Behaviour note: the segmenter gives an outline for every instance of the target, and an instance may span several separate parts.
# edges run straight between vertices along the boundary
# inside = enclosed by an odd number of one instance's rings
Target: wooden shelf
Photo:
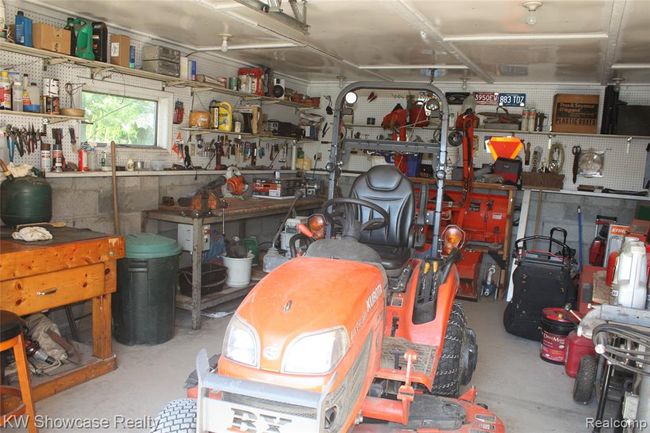
[[[485,128],[476,128],[474,132],[492,133],[507,134],[516,136],[517,135],[539,135],[548,137],[549,136],[564,136],[587,137],[619,139],[635,138],[642,139],[650,139],[650,136],[628,135],[619,135],[597,134],[577,133],[546,131],[532,131],[534,132],[515,130],[489,129]]]
[[[68,121],[84,121],[84,117],[58,115],[42,113],[28,112],[8,110],[0,110],[0,115],[6,115],[26,117],[41,118],[48,119],[52,121],[49,123],[56,123]]]
[[[45,66],[63,63],[69,63],[87,67],[91,69],[91,76],[105,72],[111,71],[130,76],[163,82],[167,87],[185,87],[197,90],[211,91],[222,94],[239,97],[245,100],[257,100],[261,103],[276,104],[291,107],[297,109],[312,109],[312,106],[265,96],[259,96],[246,93],[225,88],[215,84],[179,79],[181,78],[121,66],[97,61],[93,61],[73,56],[25,46],[7,42],[0,42],[0,49],[4,51],[41,58],[46,62]]]
[[[259,139],[274,140],[294,140],[298,142],[302,140],[294,137],[283,136],[267,135],[253,134],[249,133],[237,132],[232,132],[222,131],[217,129],[205,128],[195,128],[183,127],[179,130],[191,132],[189,133],[193,134],[218,134],[232,136],[239,136],[243,138]]]

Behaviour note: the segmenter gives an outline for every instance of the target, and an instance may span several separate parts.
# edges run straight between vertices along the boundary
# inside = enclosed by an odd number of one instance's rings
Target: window
[[[86,111],[86,117],[89,123],[85,125],[82,140],[100,143],[108,143],[113,141],[121,145],[132,145],[153,146],[157,144],[158,124],[158,101],[154,100],[87,91],[83,91],[81,98],[82,106]]]

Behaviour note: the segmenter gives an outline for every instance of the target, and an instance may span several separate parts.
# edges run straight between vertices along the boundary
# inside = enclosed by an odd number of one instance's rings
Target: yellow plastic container
[[[233,128],[233,110],[232,105],[227,102],[220,102],[218,105],[218,130],[226,132],[232,132]]]

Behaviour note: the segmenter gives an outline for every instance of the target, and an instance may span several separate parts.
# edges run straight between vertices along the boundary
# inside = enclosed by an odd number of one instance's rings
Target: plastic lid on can
[[[125,249],[125,254],[126,258],[141,259],[149,259],[167,257],[180,254],[181,249],[175,240],[170,238],[151,233],[139,233],[137,234],[130,234],[125,237],[126,244]]]
[[[549,320],[564,323],[575,323],[570,313],[566,309],[558,307],[552,307],[548,308],[544,308],[542,312],[544,317]]]

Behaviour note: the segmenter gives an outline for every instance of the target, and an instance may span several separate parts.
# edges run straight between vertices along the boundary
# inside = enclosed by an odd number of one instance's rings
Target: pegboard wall
[[[558,142],[564,146],[565,158],[562,172],[565,176],[564,190],[577,190],[577,184],[596,185],[614,189],[635,190],[643,189],[643,183],[646,161],[646,147],[650,141],[650,138],[633,138],[628,144],[627,137],[584,135],[563,135],[531,134],[523,132],[517,132],[524,142],[531,142],[531,150],[538,146],[543,149],[542,157],[544,161],[548,158],[549,141],[553,143]],[[569,85],[537,84],[482,85],[469,83],[466,90],[462,90],[460,84],[436,83],[444,92],[453,91],[518,92],[527,94],[527,106],[547,115],[544,127],[545,132],[549,130],[549,118],[552,114],[553,97],[556,93],[599,94],[602,102],[605,87],[590,85]],[[354,109],[354,124],[366,124],[367,117],[374,117],[376,126],[399,102],[405,108],[407,91],[400,94],[382,95],[372,102],[368,102],[366,97],[360,96]],[[591,149],[605,152],[604,176],[599,178],[587,178],[580,176],[575,186],[572,182],[573,157],[571,150],[573,146],[580,146],[583,151]],[[620,99],[631,104],[650,105],[650,86],[621,85]],[[479,148],[475,158],[476,165],[489,164],[494,162],[483,143],[488,136],[509,135],[505,133],[499,133],[476,131]],[[334,102],[341,89],[336,83],[313,83],[307,92],[321,97],[330,96]],[[348,170],[364,171],[370,168],[370,159],[364,155],[354,155],[344,168]],[[360,132],[362,138],[376,138],[380,135],[386,136],[388,132],[376,127],[360,126],[347,134]],[[303,146],[308,158],[319,151],[326,157],[329,153],[329,145],[318,142],[311,142]],[[416,134],[425,141],[429,141],[433,136],[433,131],[418,128]],[[450,105],[450,125],[454,124],[455,117],[461,109],[461,105]],[[326,115],[325,108],[327,104],[324,101],[321,105],[321,113],[332,126],[333,116]],[[477,111],[494,111],[497,106],[478,106]],[[522,108],[511,108],[510,113],[522,113]],[[323,141],[331,141],[331,129]],[[523,150],[520,155],[523,160]],[[462,156],[458,159],[462,162]]]
[[[197,139],[195,135],[180,129],[188,126],[189,113],[193,110],[207,110],[211,100],[226,101],[236,106],[244,102],[240,98],[208,91],[194,92],[187,88],[177,87],[164,88],[161,82],[107,71],[91,79],[90,71],[87,67],[70,64],[49,65],[45,69],[43,59],[4,51],[0,51],[0,69],[29,75],[29,80],[41,87],[44,78],[57,78],[61,85],[60,97],[61,107],[70,107],[73,100],[79,108],[79,92],[83,89],[90,89],[98,83],[110,83],[123,89],[119,92],[128,96],[131,89],[149,89],[158,93],[163,90],[172,96],[174,101],[182,101],[185,113],[182,125],[173,125],[168,142],[159,142],[156,149],[147,149],[119,146],[116,157],[118,165],[125,165],[128,159],[144,160],[146,169],[152,160],[164,160],[167,164],[182,163],[182,159],[170,150],[179,133],[183,143],[190,145],[192,160],[195,166],[206,167],[212,156],[212,152],[204,152],[197,148]],[[35,22],[42,22],[61,27],[65,25],[67,15],[30,5],[28,10],[25,4],[14,0],[5,0],[6,16],[11,24],[17,11],[22,10]],[[198,73],[214,76],[236,76],[239,65],[232,61],[205,54],[195,55]],[[53,143],[51,128],[64,128],[63,153],[67,161],[77,163],[78,155],[72,151],[68,128],[74,128],[78,144],[83,138],[83,125],[78,120],[67,120],[54,124],[49,124],[44,142]],[[269,147],[277,143],[283,151],[272,165],[273,169],[285,166],[284,149],[291,145],[286,139],[254,139],[257,145],[265,148],[264,157],[257,156],[257,166],[266,166],[271,164]],[[14,115],[3,115],[0,110],[0,130],[5,130],[8,124],[20,128],[41,127],[42,118]],[[128,34],[136,50],[136,67],[140,68],[142,47],[147,44],[171,45],[121,29],[109,27],[109,34]],[[298,113],[291,107],[263,105],[265,117],[297,122]],[[20,157],[17,152],[14,161],[39,166],[40,156],[38,152]],[[247,165],[247,161],[229,155],[222,159],[222,164]],[[0,159],[9,160],[4,136],[0,134]],[[307,91],[305,84],[287,79],[287,84],[301,92]],[[65,83],[71,83],[77,89],[73,99],[64,90]],[[202,136],[205,143],[217,138],[217,134],[209,133]],[[97,149],[96,158],[104,151],[110,150],[100,144]],[[215,165],[213,160],[209,167]]]

